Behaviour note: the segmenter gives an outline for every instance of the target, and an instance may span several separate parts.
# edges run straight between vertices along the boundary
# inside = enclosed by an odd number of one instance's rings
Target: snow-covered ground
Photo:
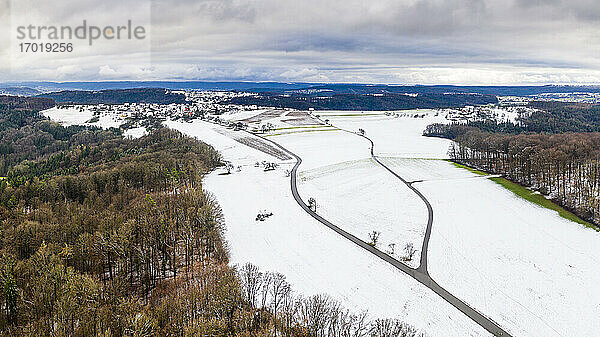
[[[434,210],[434,220],[428,255],[428,268],[431,276],[449,291],[492,319],[516,336],[597,336],[600,329],[600,292],[594,290],[600,282],[598,250],[600,246],[600,234],[561,217],[555,212],[525,201],[487,178],[456,167],[446,161],[434,160],[387,158],[383,161],[396,172],[413,180],[425,180],[415,185],[429,198]]]
[[[445,158],[448,141],[421,137],[421,131],[427,124],[438,120],[432,116],[421,118],[397,118],[378,115],[343,117],[330,113],[328,118],[334,126],[355,130],[362,127],[375,143],[375,153],[407,180],[425,180],[415,184],[433,204],[434,224],[429,249],[429,272],[439,284],[489,317],[516,336],[595,336],[600,329],[600,292],[594,291],[599,283],[597,248],[600,244],[600,234],[559,217],[556,213],[524,201],[490,180],[454,166],[448,162],[430,158]],[[234,262],[254,261],[263,268],[284,272],[299,292],[306,294],[326,292],[343,301],[347,306],[368,310],[375,316],[397,316],[435,336],[484,334],[462,317],[444,302],[436,303],[454,325],[452,329],[441,329],[449,320],[433,324],[430,318],[440,319],[438,311],[414,313],[438,299],[410,279],[375,260],[330,232],[302,212],[291,198],[288,179],[279,170],[266,174],[259,169],[251,168],[230,176],[208,175],[205,186],[214,193],[224,209]],[[414,203],[400,190],[395,190],[395,180],[384,171],[378,172],[368,158],[368,143],[357,136],[341,131],[299,133],[270,137],[301,156],[304,162],[299,169],[299,190],[303,198],[316,197],[319,213],[349,231],[363,232],[377,223],[383,239],[400,240],[409,234],[398,219],[411,218],[408,222],[425,217],[416,203],[397,211],[398,205]],[[263,223],[254,223],[254,216],[261,209],[273,211],[276,215]],[[390,294],[398,295],[401,300],[383,295],[387,286]],[[402,226],[390,226],[396,219]],[[410,304],[404,309],[403,301]]]
[[[89,120],[93,117],[93,112],[88,109],[66,108],[62,108],[54,107],[49,109],[42,111],[42,114],[47,117],[54,121],[58,122],[65,126],[78,125],[84,125]]]
[[[448,290],[490,317],[517,336],[599,336],[600,330],[600,292],[597,287],[600,282],[598,250],[600,246],[600,234],[592,230],[558,216],[556,212],[542,208],[521,199],[499,185],[487,179],[428,180],[416,185],[431,200],[435,214],[432,234],[429,246],[429,269],[431,276]],[[449,173],[456,169],[448,166]]]
[[[256,139],[257,141],[264,142],[258,138],[242,132],[230,130],[218,125],[200,120],[195,120],[191,123],[170,121],[163,122],[165,126],[178,130],[185,134],[192,136],[212,146],[220,152],[225,160],[231,161],[234,166],[253,166],[257,162],[267,161],[280,163],[289,162],[288,166],[292,166],[290,161],[282,161],[266,153],[254,148],[245,145],[235,139],[235,137],[250,137]]]
[[[147,134],[147,131],[145,127],[138,127],[134,128],[131,128],[124,131],[123,134],[125,137],[134,138],[139,138]]]
[[[353,112],[319,112],[335,126],[355,131],[362,128],[375,143],[375,153],[396,172],[410,181],[424,180],[415,184],[433,204],[434,220],[429,250],[428,272],[443,287],[501,325],[515,336],[598,336],[600,329],[600,279],[598,251],[600,234],[517,197],[494,182],[439,159],[446,158],[449,141],[420,135],[427,124],[445,121],[430,111],[418,111],[398,117],[382,115],[336,116]],[[329,230],[304,212],[293,199],[285,172],[293,166],[293,160],[281,160],[259,150],[261,140],[248,134],[201,121],[186,123],[167,121],[166,125],[211,144],[240,170],[226,176],[216,170],[205,178],[204,187],[216,197],[224,212],[232,263],[252,262],[264,269],[284,273],[296,291],[304,295],[328,293],[352,310],[367,310],[375,317],[397,317],[433,336],[487,336],[486,332],[425,287]],[[418,241],[426,219],[425,209],[396,179],[369,160],[369,143],[358,136],[338,130],[294,133],[269,137],[302,157],[303,162],[299,169],[299,192],[305,200],[312,196],[317,200],[317,211],[334,223],[364,239],[367,231],[381,231],[381,247],[384,251],[388,242],[397,242],[396,251],[404,240]],[[84,123],[92,117],[62,111],[49,113],[68,125]],[[264,160],[281,164],[276,170],[267,172],[253,164]],[[262,222],[255,221],[256,214],[262,210],[273,212],[273,216]],[[284,116],[271,118],[278,127],[285,127]],[[244,137],[250,137],[255,147],[243,145]],[[416,113],[425,117],[413,118]],[[421,242],[414,246],[420,250]]]
[[[403,123],[402,134],[416,136],[423,125],[412,123],[403,124],[404,118],[395,119],[375,117],[347,118],[331,117],[330,121],[335,126],[353,129],[363,128],[375,143],[375,152],[388,155],[381,159],[397,173],[409,180],[425,180],[415,184],[433,204],[434,220],[428,256],[428,268],[431,275],[439,284],[483,313],[517,336],[598,336],[600,329],[600,291],[595,291],[600,281],[598,250],[600,243],[600,233],[562,218],[555,212],[525,201],[492,181],[442,160],[399,158],[409,156],[411,152],[402,149],[402,144],[395,153],[393,149],[400,136],[396,132]],[[407,142],[427,154],[442,154],[441,149],[435,152],[435,146],[422,139]],[[416,154],[415,158],[436,156],[420,156]]]
[[[265,112],[269,110],[267,109],[258,109],[256,110],[237,110],[225,112],[224,114],[219,115],[219,117],[225,120],[234,121],[239,121],[253,117]]]
[[[227,130],[221,127],[196,120],[192,123],[166,122],[168,126],[200,139],[214,146],[222,152],[225,158],[235,165],[242,164],[242,171],[223,176],[218,169],[204,178],[204,188],[214,194],[223,210],[226,223],[226,238],[229,244],[232,264],[242,264],[248,262],[254,263],[264,270],[278,271],[284,274],[297,292],[305,296],[326,293],[342,302],[344,306],[354,311],[368,310],[372,317],[396,317],[433,336],[488,336],[485,331],[432,292],[414,280],[331,231],[304,212],[292,198],[289,180],[284,171],[291,168],[293,161],[279,161],[280,167],[274,171],[265,172],[250,163],[263,160],[265,154],[248,147],[223,135]],[[262,210],[275,213],[264,222],[255,221],[256,214]],[[323,135],[336,132],[314,132]],[[363,154],[353,154],[358,158],[364,158]],[[302,137],[311,133],[294,135]],[[278,161],[273,156],[269,161]],[[360,148],[365,151],[364,143]]]
[[[402,251],[408,243],[417,251],[408,263],[413,267],[418,267],[423,239],[427,221],[427,210],[425,204],[419,199],[414,197],[414,193],[398,179],[390,179],[391,174],[370,158],[370,143],[357,135],[342,131],[326,131],[289,134],[270,138],[302,158],[302,163],[298,169],[298,192],[307,204],[309,198],[315,198],[317,205],[317,212],[336,225],[367,242],[371,241],[369,234],[374,231],[380,233],[377,246],[380,250],[394,252],[394,257],[401,258],[407,255]]]
[[[436,111],[432,110],[415,110],[414,113],[409,114],[405,112],[403,114],[425,116],[421,118],[407,117],[401,117],[397,118],[380,114],[381,115],[352,116],[348,117],[340,116],[330,116],[334,113],[325,114],[321,112],[314,112],[315,115],[320,114],[322,119],[328,118],[334,126],[355,132],[359,129],[365,130],[365,134],[375,142],[375,155],[380,156],[389,156],[411,158],[448,158],[447,152],[450,141],[445,139],[427,137],[423,137],[422,133],[426,126],[433,123],[448,122],[441,116],[435,116]]]
[[[55,107],[42,111],[43,115],[65,126],[76,125],[85,125],[96,126],[107,129],[113,127],[118,128],[125,123],[125,119],[118,113],[102,113],[98,115],[97,121],[94,121],[94,113],[84,106],[83,108],[75,108],[71,107],[67,108],[61,108]]]
[[[465,169],[457,167],[448,161],[435,159],[410,158],[390,157],[378,157],[385,165],[391,168],[398,174],[408,181],[428,180],[429,181],[435,180],[462,179],[487,179],[487,177],[474,174]]]

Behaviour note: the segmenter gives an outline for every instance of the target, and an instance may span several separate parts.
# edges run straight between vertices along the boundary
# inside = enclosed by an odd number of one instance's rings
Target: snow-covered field
[[[448,158],[447,152],[450,141],[445,139],[437,138],[423,137],[422,133],[426,126],[433,123],[446,122],[444,118],[440,116],[435,116],[436,112],[432,110],[416,110],[412,113],[402,113],[410,116],[421,115],[427,115],[421,118],[409,117],[401,117],[397,118],[381,114],[377,115],[355,116],[346,117],[342,116],[338,117],[333,113],[314,112],[320,115],[322,119],[328,118],[334,126],[355,132],[359,129],[365,130],[365,134],[375,142],[375,155],[380,156],[388,156],[410,158]]]
[[[185,134],[195,137],[204,142],[211,145],[221,153],[225,160],[229,160],[236,166],[253,166],[256,161],[262,162],[263,160],[270,161],[280,162],[275,158],[265,153],[253,148],[246,146],[226,135],[230,131],[220,126],[199,120],[195,120],[191,123],[173,121],[168,121],[164,122],[165,126],[178,130]]]
[[[598,250],[600,243],[599,233],[562,218],[555,212],[537,206],[521,199],[499,185],[487,179],[444,180],[426,181],[417,185],[431,201],[435,212],[434,223],[429,248],[429,270],[432,277],[454,294],[488,315],[517,336],[598,336],[600,331],[600,292],[597,287],[600,282]]]
[[[396,317],[426,332],[430,336],[488,336],[486,332],[435,294],[409,277],[334,233],[305,213],[292,198],[289,181],[284,172],[293,163],[284,161],[277,170],[268,172],[250,165],[244,166],[240,172],[235,172],[230,175],[221,175],[216,170],[204,179],[204,188],[214,194],[223,210],[227,227],[226,236],[230,249],[232,263],[239,264],[251,262],[264,269],[284,273],[296,292],[305,296],[326,293],[341,301],[345,307],[354,311],[368,310],[372,317]],[[261,160],[262,155],[241,144],[227,144],[214,129],[220,127],[203,123],[180,123],[172,122],[168,125],[223,149],[224,157],[234,163],[249,163]],[[273,212],[273,216],[262,222],[255,221],[256,214],[262,210]]]
[[[85,125],[96,126],[107,129],[113,127],[118,128],[126,122],[123,117],[116,113],[101,113],[98,117],[97,121],[93,120],[94,116],[93,112],[86,108],[79,109],[70,107],[68,108],[63,108],[53,107],[42,112],[43,115],[65,126],[76,125]]]
[[[395,153],[392,148],[400,136],[395,132],[402,118],[387,123],[383,117],[378,124],[373,116],[356,119],[331,117],[332,125],[355,130],[362,127],[375,143],[375,152],[390,156],[381,159],[397,173],[409,180],[425,180],[415,184],[433,204],[434,220],[428,256],[429,272],[435,280],[449,291],[492,319],[516,336],[600,336],[600,291],[596,291],[600,279],[598,251],[600,236],[597,232],[562,218],[555,212],[527,202],[490,180],[441,160],[400,158],[410,153],[399,146]],[[409,143],[421,145],[425,154],[436,154],[435,147],[421,139]],[[421,126],[411,121],[401,133],[416,136]],[[416,158],[432,157],[415,155]]]
[[[428,255],[428,268],[431,276],[449,291],[493,319],[515,336],[597,336],[600,329],[600,292],[594,290],[600,282],[597,253],[600,242],[600,234],[578,224],[559,217],[557,213],[525,201],[499,185],[486,178],[456,167],[447,161],[435,160],[387,158],[383,161],[396,172],[413,180],[425,180],[415,185],[429,198],[434,210],[434,220]]]
[[[382,162],[408,181],[412,181],[425,180],[429,181],[438,180],[446,180],[451,179],[455,180],[464,179],[487,179],[487,176],[483,176],[474,174],[465,169],[456,167],[452,163],[445,160],[433,159],[411,158],[389,157],[378,157]]]
[[[137,127],[135,128],[131,128],[124,131],[123,134],[125,137],[134,138],[138,138],[143,136],[147,134],[147,131],[145,127]]]
[[[257,110],[236,110],[227,112],[221,115],[219,115],[219,117],[225,120],[234,121],[239,121],[253,117],[265,112],[269,110],[267,109],[259,109]]]
[[[337,226],[370,243],[369,233],[376,232],[380,233],[377,246],[380,250],[394,252],[394,257],[401,258],[405,256],[403,250],[406,244],[411,244],[416,251],[412,259],[406,262],[413,267],[418,267],[423,239],[427,221],[427,210],[424,203],[413,194],[404,183],[396,179],[389,179],[392,175],[370,158],[370,143],[362,138],[344,131],[329,131],[327,132],[311,132],[283,135],[270,138],[302,158],[302,163],[298,169],[298,191],[307,204],[309,198],[315,198],[317,205],[317,212]]]
[[[428,272],[442,286],[516,336],[600,336],[600,279],[598,251],[600,234],[519,198],[492,181],[438,159],[447,158],[448,140],[420,136],[426,125],[444,120],[432,112],[417,111],[404,117],[365,114],[361,116],[334,116],[353,112],[318,112],[336,127],[357,131],[361,127],[375,143],[375,153],[397,173],[415,184],[433,204],[434,220],[428,255]],[[248,134],[201,121],[186,123],[167,121],[166,125],[211,144],[240,170],[228,175],[221,175],[218,169],[204,179],[204,187],[215,195],[224,212],[232,263],[252,262],[262,268],[283,273],[296,291],[306,296],[319,293],[328,293],[353,311],[368,310],[373,317],[397,317],[433,336],[488,336],[486,332],[435,294],[409,277],[337,235],[304,212],[292,198],[289,181],[285,174],[295,161],[278,159],[240,141],[242,135],[262,140]],[[419,251],[427,213],[421,202],[394,177],[369,159],[369,143],[360,137],[340,130],[292,133],[268,137],[301,156],[303,161],[299,169],[299,191],[304,201],[313,196],[317,201],[317,212],[337,225],[368,241],[366,234],[372,230],[381,231],[380,249],[386,250],[388,243],[395,243],[398,254],[403,243],[413,241]],[[60,111],[50,117],[71,124],[85,123],[90,117]],[[279,163],[277,170],[266,172],[253,164],[264,160]],[[255,221],[256,214],[262,210],[273,212],[273,216],[262,222]],[[277,127],[285,127],[283,117],[272,117]],[[426,116],[422,118],[409,117],[416,114]]]
[[[84,125],[89,120],[93,117],[93,112],[88,109],[64,108],[53,107],[42,112],[43,115],[55,121],[60,123],[65,126],[78,125]]]

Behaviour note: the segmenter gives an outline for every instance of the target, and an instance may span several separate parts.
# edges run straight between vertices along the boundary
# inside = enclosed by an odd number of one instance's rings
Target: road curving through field
[[[432,279],[427,270],[427,250],[433,224],[433,209],[430,202],[418,189],[413,186],[414,182],[409,182],[392,170],[378,159],[374,154],[374,142],[369,138],[363,134],[341,129],[342,130],[354,134],[363,138],[370,142],[370,152],[371,158],[410,188],[414,193],[418,195],[425,204],[428,210],[428,220],[422,248],[420,264],[418,268],[412,268],[350,233],[335,225],[315,212],[304,202],[299,193],[297,187],[297,170],[303,160],[298,156],[273,140],[258,135],[257,136],[286,152],[294,158],[296,162],[291,171],[290,178],[292,195],[302,209],[318,221],[343,237],[364,249],[408,275],[430,289],[486,330],[495,336],[510,337],[513,336],[501,328],[496,322],[480,313],[476,310],[446,290]]]

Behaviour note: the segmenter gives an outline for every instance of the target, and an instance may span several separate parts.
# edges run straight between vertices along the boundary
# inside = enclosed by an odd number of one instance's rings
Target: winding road
[[[420,263],[419,267],[415,269],[381,251],[350,233],[333,224],[312,210],[301,198],[297,189],[297,170],[303,160],[294,153],[275,142],[259,135],[255,135],[276,146],[296,159],[296,162],[291,172],[291,188],[292,194],[297,203],[309,214],[318,221],[348,240],[359,246],[403,272],[433,291],[445,300],[486,330],[495,336],[512,337],[512,335],[502,329],[499,325],[489,318],[483,315],[458,298],[453,295],[434,281],[429,274],[427,268],[427,251],[433,223],[433,209],[430,202],[418,189],[413,186],[414,182],[409,182],[396,173],[377,158],[374,153],[374,142],[365,135],[347,130],[341,129],[340,130],[351,133],[364,138],[370,142],[370,152],[371,158],[410,188],[426,205],[428,212],[428,220],[424,239],[422,247]]]

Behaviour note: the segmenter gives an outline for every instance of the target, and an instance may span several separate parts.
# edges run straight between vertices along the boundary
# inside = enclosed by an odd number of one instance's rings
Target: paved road
[[[433,209],[430,203],[424,195],[417,189],[412,185],[415,183],[420,181],[409,182],[392,170],[378,159],[374,154],[374,144],[372,140],[365,135],[342,129],[344,131],[355,134],[364,138],[370,142],[370,152],[371,158],[393,175],[400,180],[410,189],[419,196],[421,200],[425,203],[428,211],[428,220],[425,234],[422,246],[421,253],[420,264],[417,270],[422,273],[428,276],[427,261],[427,256],[429,240],[431,235],[431,230],[433,222]]]
[[[368,140],[371,145],[371,157],[379,164],[404,183],[423,200],[427,207],[428,211],[428,222],[422,248],[420,266],[416,269],[412,268],[400,261],[383,252],[364,241],[328,221],[312,210],[301,198],[297,189],[297,170],[302,162],[301,158],[279,144],[269,139],[259,136],[262,139],[278,147],[292,156],[297,160],[291,172],[291,189],[293,197],[300,206],[303,209],[314,218],[340,235],[366,250],[400,270],[430,289],[482,327],[495,336],[512,337],[509,333],[504,330],[496,323],[483,315],[458,298],[453,295],[438,284],[431,278],[427,270],[427,252],[429,239],[433,222],[433,209],[430,203],[424,195],[409,182],[396,173],[380,161],[374,154],[374,143],[370,138],[347,130],[342,130],[360,136]]]

